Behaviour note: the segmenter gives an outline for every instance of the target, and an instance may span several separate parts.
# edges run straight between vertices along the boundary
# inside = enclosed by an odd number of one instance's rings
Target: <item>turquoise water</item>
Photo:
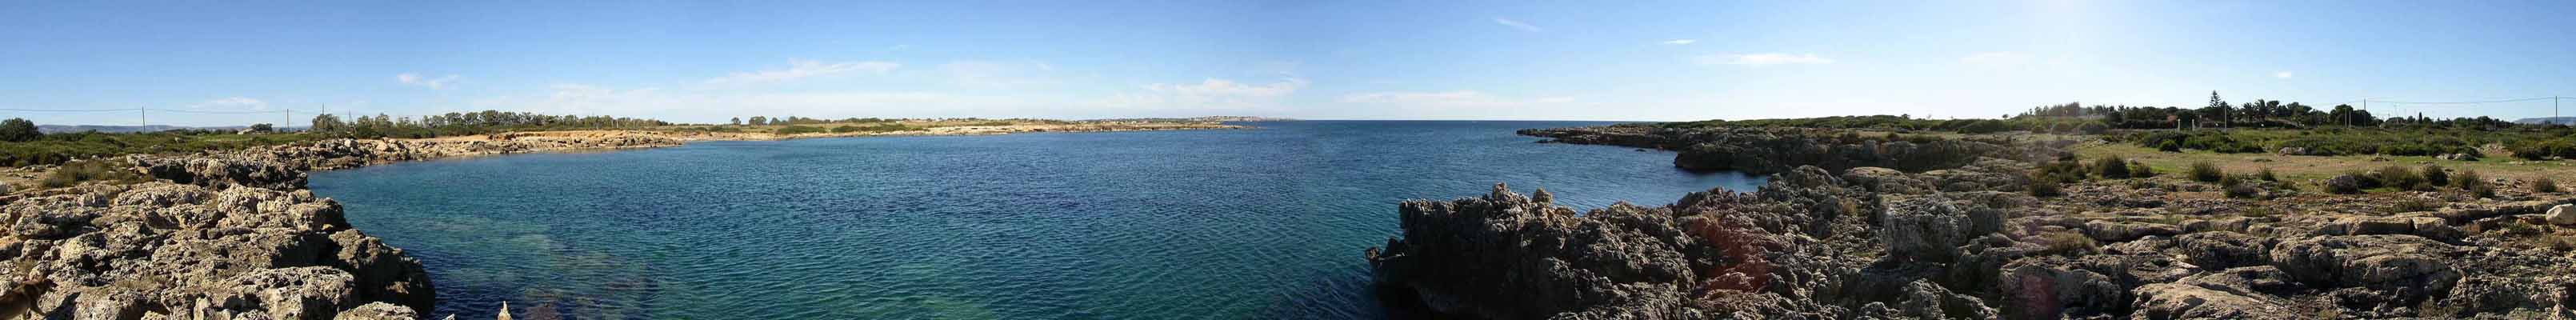
[[[1512,130],[1598,124],[1575,122],[1302,121],[1255,123],[1253,130],[1021,134],[994,136],[846,138],[761,142],[702,142],[674,148],[594,153],[535,154],[407,163],[316,173],[310,186],[319,194],[342,201],[353,224],[420,259],[430,268],[441,299],[435,316],[487,317],[506,299],[520,317],[549,310],[577,319],[1331,319],[1390,317],[1374,297],[1361,251],[1396,233],[1396,202],[1410,198],[1451,198],[1481,195],[1495,182],[1509,182],[1517,192],[1545,186],[1564,204],[1593,209],[1621,200],[1666,205],[1685,193],[1723,186],[1743,190],[1759,180],[1734,174],[1698,175],[1671,168],[1672,153],[1615,147],[1533,143]]]

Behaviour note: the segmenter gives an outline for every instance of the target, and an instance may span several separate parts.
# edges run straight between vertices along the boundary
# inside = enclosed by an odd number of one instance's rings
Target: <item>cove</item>
[[[311,190],[342,202],[353,225],[420,259],[430,270],[441,300],[433,317],[487,315],[507,300],[516,314],[558,313],[572,319],[1041,319],[1384,318],[1360,252],[1396,233],[1396,203],[1405,199],[1450,199],[1484,194],[1495,183],[1509,183],[1516,192],[1543,187],[1561,196],[1555,202],[1588,210],[1621,201],[1667,205],[1685,193],[1719,187],[1747,192],[1763,179],[1736,174],[1693,174],[1672,167],[1673,153],[1618,147],[1537,143],[1513,130],[1607,124],[1590,122],[1444,121],[1294,121],[1246,123],[1256,129],[700,142],[679,147],[594,153],[550,153],[404,163],[313,173]]]

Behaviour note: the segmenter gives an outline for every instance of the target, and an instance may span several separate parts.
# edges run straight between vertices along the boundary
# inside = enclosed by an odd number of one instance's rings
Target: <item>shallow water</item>
[[[1518,192],[1547,187],[1561,204],[1594,209],[1619,201],[1667,205],[1685,193],[1721,187],[1745,191],[1762,179],[1731,174],[1692,174],[1671,168],[1672,153],[1616,147],[1536,143],[1512,130],[1600,123],[1440,121],[1302,121],[1253,123],[1253,130],[1022,134],[987,136],[839,138],[764,142],[701,142],[681,147],[602,153],[535,154],[395,164],[314,174],[312,190],[343,202],[351,223],[424,261],[442,298],[435,316],[487,317],[506,299],[521,318],[548,311],[579,319],[1016,319],[1387,318],[1369,286],[1362,250],[1396,234],[1396,202],[1412,198],[1446,199],[1484,194],[1494,182],[1507,182]]]

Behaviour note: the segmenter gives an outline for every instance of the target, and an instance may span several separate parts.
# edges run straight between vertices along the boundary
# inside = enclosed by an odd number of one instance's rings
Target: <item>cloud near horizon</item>
[[[189,108],[196,109],[215,108],[235,110],[240,110],[245,109],[255,111],[263,111],[268,110],[269,105],[267,102],[257,99],[236,96],[212,100],[196,104],[190,105]]]
[[[398,82],[402,84],[426,87],[435,90],[445,89],[448,84],[458,80],[461,77],[453,74],[442,77],[433,79],[424,77],[414,73],[402,73],[395,76]]]
[[[1771,66],[1776,65],[1807,64],[1829,64],[1835,62],[1835,60],[1811,54],[1764,53],[1752,53],[1748,54],[1725,54],[1704,56],[1699,59],[1699,63],[1713,65]]]
[[[879,61],[861,61],[830,63],[808,60],[791,59],[788,68],[735,73],[722,77],[708,79],[702,82],[708,84],[740,84],[774,82],[853,72],[867,72],[881,74],[887,73],[901,67],[899,63]]]

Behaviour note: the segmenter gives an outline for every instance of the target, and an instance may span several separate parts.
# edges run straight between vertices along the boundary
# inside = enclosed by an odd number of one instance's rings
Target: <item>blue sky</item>
[[[2237,102],[2261,98],[2328,106],[2365,99],[2449,102],[2576,94],[2576,2],[2221,1],[2161,2],[1995,1],[1581,3],[1577,2],[1121,2],[949,1],[912,3],[639,1],[584,3],[13,2],[0,5],[0,108],[54,109],[295,110],[299,124],[314,110],[405,115],[488,109],[649,117],[707,123],[735,116],[1073,118],[1244,115],[1329,119],[1495,119],[1700,120],[1871,114],[1992,117],[2038,105],[2070,102],[2197,107],[2214,90]],[[2374,111],[2507,117],[2546,116],[2552,111],[2546,101],[2465,106],[2373,103]],[[132,112],[79,113],[0,111],[44,123],[133,124]],[[283,121],[284,116],[163,113],[153,123],[216,126]]]

